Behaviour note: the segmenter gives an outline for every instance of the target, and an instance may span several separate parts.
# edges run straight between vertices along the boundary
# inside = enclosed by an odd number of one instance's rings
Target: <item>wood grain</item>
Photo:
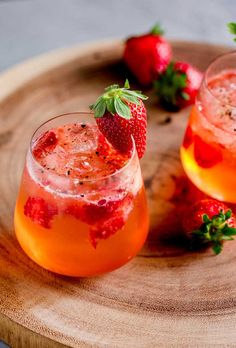
[[[12,219],[15,201],[26,149],[33,130],[49,117],[66,112],[87,110],[88,106],[107,85],[116,82],[123,82],[125,77],[130,77],[131,83],[135,85],[121,61],[123,47],[120,41],[101,43],[59,51],[34,59],[7,72],[0,77],[0,226],[0,336],[14,347],[59,347],[63,345],[73,347],[133,347],[236,347],[236,274],[235,270],[236,254],[236,242],[228,243],[223,253],[216,258],[208,249],[195,254],[188,250],[182,234],[180,220],[185,207],[202,194],[189,183],[184,174],[179,159],[179,149],[189,109],[172,115],[158,108],[155,96],[148,92],[150,97],[147,103],[149,117],[148,122],[148,147],[146,156],[142,161],[142,169],[149,200],[151,224],[148,240],[140,254],[130,263],[117,271],[103,276],[86,279],[69,278],[55,275],[42,269],[29,260],[20,248],[14,236]],[[226,48],[195,43],[173,42],[175,58],[187,60],[203,70],[216,55],[225,52]]]

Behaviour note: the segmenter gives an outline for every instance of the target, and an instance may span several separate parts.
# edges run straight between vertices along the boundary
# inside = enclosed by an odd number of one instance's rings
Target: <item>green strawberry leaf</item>
[[[144,100],[146,100],[149,98],[141,93],[143,92],[138,91],[135,91],[125,90],[125,93],[136,97],[137,98]]]
[[[231,241],[235,239],[230,236],[223,235],[221,238],[221,240],[227,241]]]
[[[176,89],[182,89],[186,87],[187,83],[187,77],[185,73],[181,73],[175,72],[177,73],[173,74],[173,84]]]
[[[232,210],[229,209],[225,214],[225,217],[227,221],[232,215]]]
[[[222,232],[225,236],[229,236],[236,235],[236,228],[228,227],[228,225],[227,225],[223,228]]]
[[[135,104],[139,104],[140,102],[138,98],[137,97],[125,92],[125,90],[122,94],[122,100],[125,100]]]
[[[114,98],[110,98],[112,99],[107,99],[106,102],[107,109],[113,116],[116,112],[114,104]]]
[[[152,28],[150,32],[151,34],[159,36],[159,35],[163,35],[164,33],[164,31],[161,27],[159,23],[156,23]]]
[[[103,116],[106,110],[106,104],[105,100],[101,99],[94,107],[94,116],[95,118],[99,118]]]
[[[123,102],[120,98],[115,98],[114,101],[114,106],[116,111],[118,115],[128,120],[129,119],[131,118],[131,113],[130,109],[127,104]]]
[[[126,79],[124,85],[125,90],[126,89],[130,89],[130,85],[128,79]]]
[[[119,87],[119,85],[118,84],[114,84],[105,88],[105,91],[108,92],[114,89],[118,89]]]
[[[166,71],[158,77],[158,79],[154,83],[154,88],[159,99],[162,104],[172,106],[177,106],[178,102],[178,97],[182,97],[183,99],[188,100],[190,96],[183,90],[187,85],[187,77],[186,73],[176,70],[175,71],[175,66],[172,61],[167,67]]]
[[[221,253],[222,249],[222,244],[217,242],[215,242],[212,247],[213,250],[216,255],[219,255],[217,254]]]
[[[209,215],[205,214],[202,216],[202,219],[204,223],[208,223],[211,222],[211,221],[208,216]]]
[[[102,117],[107,111],[113,115],[117,113],[120,117],[122,117],[126,119],[130,119],[132,115],[128,103],[132,103],[139,106],[141,100],[145,100],[149,98],[144,95],[139,91],[135,91],[129,90],[130,86],[128,80],[126,79],[124,87],[120,88],[119,85],[115,84],[106,88],[104,94],[101,95],[94,104],[90,105],[90,109],[94,111],[95,118]]]

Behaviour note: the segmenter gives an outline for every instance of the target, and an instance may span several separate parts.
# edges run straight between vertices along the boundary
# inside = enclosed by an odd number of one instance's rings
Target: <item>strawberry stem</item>
[[[121,117],[125,119],[131,119],[131,112],[128,104],[131,103],[139,105],[140,100],[145,100],[149,98],[144,95],[139,91],[130,90],[130,85],[128,80],[126,79],[124,87],[120,87],[117,83],[105,88],[104,93],[98,98],[94,104],[90,105],[90,109],[94,111],[94,118],[101,118],[107,112],[113,115],[117,114]]]
[[[150,32],[150,34],[155,35],[157,36],[165,34],[164,33],[164,31],[161,27],[159,23],[156,23],[152,28]]]
[[[167,106],[172,107],[177,107],[177,99],[180,98],[187,100],[189,99],[189,95],[183,91],[187,84],[187,76],[185,73],[178,71],[174,68],[174,64],[175,63],[171,62],[164,73],[160,75],[156,81],[154,81],[154,88],[156,93],[159,98],[161,103]]]

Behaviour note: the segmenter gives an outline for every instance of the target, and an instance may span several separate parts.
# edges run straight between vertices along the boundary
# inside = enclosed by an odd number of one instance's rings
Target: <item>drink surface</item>
[[[123,167],[128,161],[130,157],[126,154],[121,154],[117,151],[108,143],[103,135],[99,131],[96,125],[83,123],[73,123],[55,128],[42,134],[33,144],[33,154],[40,165],[48,171],[60,176],[75,178],[82,180],[87,179],[95,179],[110,175]]]
[[[61,274],[80,276],[88,276],[110,271],[124,264],[134,257],[144,243],[148,230],[148,220],[147,205],[138,158],[136,154],[120,154],[110,145],[99,131],[96,125],[87,123],[75,123],[49,129],[38,136],[32,143],[32,149],[28,153],[15,212],[15,228],[17,237],[23,249],[35,262],[48,269]]]
[[[227,71],[220,74],[211,79],[208,83],[208,87],[213,95],[219,100],[223,103],[226,104],[233,106],[236,106],[236,70],[234,71]]]
[[[196,186],[204,192],[217,199],[234,203],[236,202],[236,183],[235,179],[236,163],[236,71],[225,71],[211,79],[208,83],[208,88],[202,86],[195,104],[192,110],[181,150],[181,157],[184,168],[187,174]]]

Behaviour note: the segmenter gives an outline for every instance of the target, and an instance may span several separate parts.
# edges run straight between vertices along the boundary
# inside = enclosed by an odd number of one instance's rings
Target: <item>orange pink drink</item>
[[[15,229],[17,238],[27,255],[38,264],[47,269],[60,274],[75,276],[89,276],[111,271],[123,265],[135,256],[142,246],[146,238],[148,230],[148,217],[147,204],[139,162],[134,143],[132,154],[122,154],[115,150],[102,134],[90,114],[75,113],[60,116],[50,120],[37,129],[33,136],[27,157],[15,210]]]
[[[220,200],[236,203],[236,52],[221,56],[211,64],[207,70],[194,106],[191,113],[181,149],[181,158],[186,173],[191,180],[197,187],[210,196]]]

